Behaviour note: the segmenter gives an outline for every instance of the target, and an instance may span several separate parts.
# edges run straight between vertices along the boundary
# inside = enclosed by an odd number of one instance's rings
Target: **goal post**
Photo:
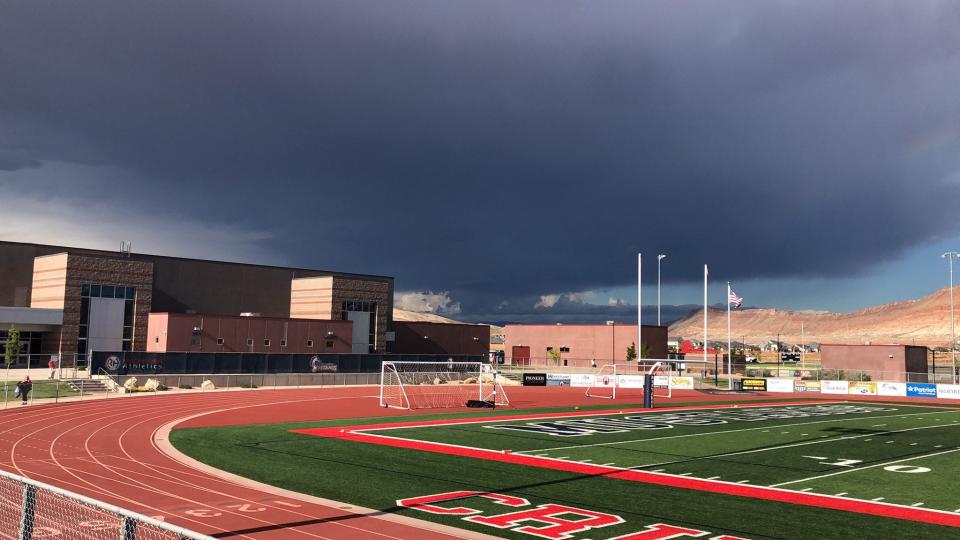
[[[381,368],[379,402],[382,407],[409,409],[464,407],[470,401],[478,401],[494,406],[509,406],[509,400],[502,386],[497,380],[497,374],[488,363],[474,362],[441,361],[437,362],[383,361]]]
[[[588,386],[585,395],[591,397],[610,399],[615,399],[619,396],[643,397],[645,375],[653,376],[653,396],[658,397],[672,397],[671,384],[671,367],[669,363],[653,360],[642,360],[635,364],[607,364],[602,366],[595,376],[593,383]]]

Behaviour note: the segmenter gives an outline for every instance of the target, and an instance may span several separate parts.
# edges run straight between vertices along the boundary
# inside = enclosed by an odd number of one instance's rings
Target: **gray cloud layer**
[[[225,2],[5,3],[0,8],[0,174],[57,163],[124,171],[116,203],[150,207],[158,213],[272,231],[269,249],[294,263],[395,275],[402,290],[448,290],[466,313],[492,313],[505,298],[515,307],[544,294],[631,284],[635,252],[671,252],[672,279],[696,280],[705,259],[733,278],[850,275],[923,242],[958,233],[958,221],[923,219],[924,215],[949,215],[958,199],[960,151],[960,5],[956,2],[368,2]],[[78,201],[115,196],[78,190]],[[36,183],[8,180],[19,190],[37,190]],[[71,183],[60,175],[49,184]]]

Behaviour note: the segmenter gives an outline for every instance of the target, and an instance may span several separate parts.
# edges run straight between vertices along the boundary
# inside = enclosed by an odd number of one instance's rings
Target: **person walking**
[[[22,401],[21,405],[27,405],[28,399],[29,394],[32,389],[32,382],[27,374],[22,380],[17,383],[16,388],[16,395],[19,395]]]
[[[55,356],[51,355],[51,357],[48,363],[48,367],[50,370],[50,374],[49,379],[56,379],[57,361]]]

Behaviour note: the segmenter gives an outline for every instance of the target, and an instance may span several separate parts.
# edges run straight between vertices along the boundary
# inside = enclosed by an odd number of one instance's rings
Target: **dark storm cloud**
[[[953,2],[364,2],[230,2],[99,3],[5,3],[0,10],[0,171],[59,161],[126,171],[125,196],[149,200],[155,210],[197,215],[211,223],[251,222],[273,232],[272,248],[294,263],[395,275],[400,290],[448,290],[466,314],[491,313],[506,298],[522,317],[539,295],[631,284],[636,252],[670,251],[673,279],[696,280],[705,260],[731,278],[851,275],[925,241],[959,232],[957,220],[922,218],[926,215],[951,215],[958,199],[960,100],[960,4]]]

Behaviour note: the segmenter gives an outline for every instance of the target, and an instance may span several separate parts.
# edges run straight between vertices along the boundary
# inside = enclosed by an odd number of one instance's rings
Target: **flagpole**
[[[708,272],[708,266],[704,263],[704,313],[703,332],[704,336],[703,349],[703,354],[704,368],[706,371],[707,363],[707,322],[708,318],[707,311],[707,294]]]
[[[642,254],[638,252],[638,280],[637,307],[638,325],[637,348],[637,365],[640,366],[642,358],[642,279]]]
[[[732,390],[732,349],[731,326],[731,285],[729,281],[727,283],[727,306],[728,340],[728,360],[727,364],[728,372],[728,390]]]

